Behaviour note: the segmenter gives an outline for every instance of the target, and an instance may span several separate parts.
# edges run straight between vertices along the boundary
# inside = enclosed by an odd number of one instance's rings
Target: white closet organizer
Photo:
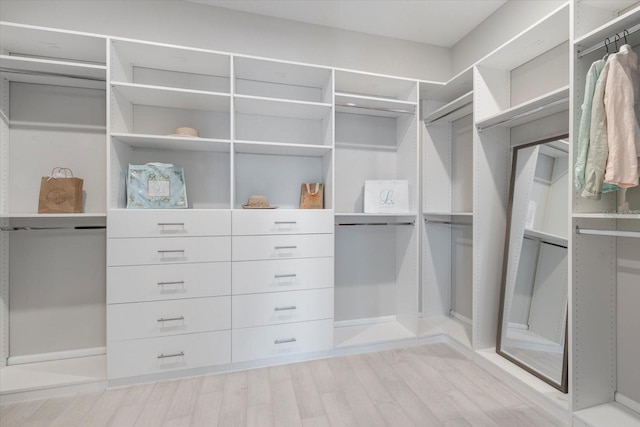
[[[336,252],[335,345],[339,347],[414,338],[416,330],[419,230],[415,223],[419,205],[418,158],[417,82],[377,75],[337,70],[335,80],[336,127],[336,192],[335,196],[336,224]],[[364,180],[407,180],[409,184],[409,214],[388,215],[364,214]]]
[[[56,386],[72,386],[105,380],[105,326],[104,299],[106,187],[105,152],[105,121],[106,39],[82,33],[53,30],[0,22],[0,246],[0,294],[3,302],[0,308],[0,397],[27,390],[35,396],[43,390]],[[49,174],[55,166],[70,167],[75,175],[84,179],[84,214],[38,214],[38,199],[41,177]]]
[[[640,188],[628,189],[626,196],[631,213],[617,213],[617,193],[607,193],[598,201],[584,199],[576,191],[572,191],[573,228],[575,232],[571,238],[573,245],[572,255],[574,268],[571,280],[570,297],[572,312],[572,368],[569,382],[573,384],[573,396],[574,426],[600,426],[609,425],[630,426],[640,425],[640,372],[637,367],[640,356],[640,342],[637,329],[640,319],[636,305],[640,297],[640,225]],[[618,46],[624,43],[623,32],[628,29],[627,41],[636,53],[640,53],[638,46],[639,39],[640,7],[636,1],[615,2],[599,1],[577,1],[574,28],[573,52],[576,58],[573,73],[573,103],[572,126],[574,157],[587,71],[595,60],[602,59],[605,53],[605,38],[611,40],[609,51],[613,53],[615,46],[614,39],[619,36]]]
[[[473,109],[472,69],[467,69],[442,87],[430,93],[429,87],[421,84],[423,117],[422,144],[423,148],[422,169],[422,215],[423,219],[421,309],[422,317],[419,324],[419,336],[423,337],[444,332],[471,349],[473,230]]]

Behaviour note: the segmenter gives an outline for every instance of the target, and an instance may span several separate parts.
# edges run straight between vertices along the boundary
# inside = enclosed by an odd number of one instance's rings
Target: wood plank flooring
[[[25,402],[0,406],[0,426],[5,427],[182,427],[213,426],[282,427],[349,427],[404,427],[419,426],[466,427],[470,426],[541,427],[564,425],[519,397],[504,384],[446,344],[431,344],[416,347],[319,360],[252,370],[111,389],[98,393]]]

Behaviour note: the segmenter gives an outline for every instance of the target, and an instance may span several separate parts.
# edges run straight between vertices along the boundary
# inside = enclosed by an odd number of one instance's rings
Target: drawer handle
[[[292,274],[278,274],[274,275],[275,280],[276,279],[285,278],[292,278],[298,276],[294,273]]]
[[[182,357],[184,356],[184,352],[182,350],[181,352],[172,354],[161,354],[156,358],[160,359],[170,358],[177,357]]]
[[[275,306],[274,311],[284,311],[291,310],[295,310],[298,308],[295,306],[287,306],[285,307],[276,307]]]
[[[174,222],[176,223],[168,222],[162,222],[156,224],[161,227],[169,226],[182,227],[184,228],[185,224],[184,222]]]
[[[297,224],[297,221],[274,221],[274,224],[279,225],[290,225]]]
[[[171,253],[180,253],[184,255],[185,251],[186,250],[183,249],[179,250],[158,250],[157,252],[162,255],[164,254]]]
[[[297,246],[293,245],[289,246],[275,246],[276,251],[277,250],[284,249],[297,249]]]
[[[276,339],[274,342],[274,344],[281,344],[295,342],[297,341],[296,338],[291,338],[287,339]]]
[[[178,321],[184,321],[184,316],[178,316],[180,317],[168,318],[161,318],[157,320],[157,322],[161,322]]]
[[[180,281],[167,281],[157,282],[158,287],[159,286],[172,285],[183,285],[186,283],[182,280]]]

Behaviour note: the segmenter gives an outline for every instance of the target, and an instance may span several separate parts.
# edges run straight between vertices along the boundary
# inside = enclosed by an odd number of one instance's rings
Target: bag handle
[[[50,176],[48,177],[47,181],[49,181],[52,179],[58,179],[54,175],[57,173],[61,174],[64,173],[64,178],[69,178],[69,177],[73,178],[73,173],[71,169],[69,168],[58,167],[54,167],[51,172]]]
[[[320,190],[320,185],[319,183],[315,183],[315,190],[313,193],[310,188],[310,183],[305,183],[306,187],[307,193],[311,195],[317,195]]]

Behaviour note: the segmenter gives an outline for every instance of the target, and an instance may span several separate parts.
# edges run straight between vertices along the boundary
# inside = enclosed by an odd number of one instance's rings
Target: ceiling
[[[508,0],[187,0],[193,2],[245,12],[319,25],[423,43],[446,47],[451,47]]]

